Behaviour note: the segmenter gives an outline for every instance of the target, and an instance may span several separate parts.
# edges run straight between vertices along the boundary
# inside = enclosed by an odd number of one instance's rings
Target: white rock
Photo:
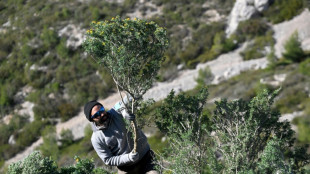
[[[275,87],[280,86],[282,82],[286,79],[287,74],[276,74],[273,76],[273,80],[261,79],[260,78],[260,83],[265,84],[267,84]]]
[[[208,10],[203,14],[208,17],[207,18],[206,20],[209,22],[216,22],[222,20],[224,17],[225,19],[225,16],[218,13],[219,12],[214,9],[209,9],[211,10]]]
[[[256,9],[260,12],[261,12],[267,9],[269,5],[269,1],[267,0],[255,0],[254,4]]]
[[[34,121],[34,113],[33,111],[34,103],[28,101],[24,102],[21,106],[23,107],[21,109],[17,110],[17,113],[21,115],[29,115],[29,120],[30,122]]]
[[[256,13],[256,11],[255,7],[247,2],[247,0],[237,0],[231,12],[229,17],[228,26],[226,30],[226,34],[229,36],[230,35],[237,29],[239,22],[249,19]]]
[[[5,118],[4,116],[2,120],[4,124],[8,125],[13,117],[13,115],[9,114],[11,115],[6,115]]]
[[[235,3],[233,8],[230,14],[228,23],[228,27],[226,28],[226,32],[227,36],[229,36],[237,29],[239,22],[244,21],[249,19],[255,15],[259,12],[263,12],[262,11],[267,9],[268,8],[269,0],[237,0]]]
[[[274,78],[276,81],[283,82],[286,78],[287,74],[276,74],[275,76],[274,74]]]
[[[47,71],[48,69],[48,67],[47,66],[43,66],[39,67],[35,64],[34,64],[30,67],[30,71],[31,70],[37,71],[35,70],[42,71]]]
[[[295,118],[303,115],[303,112],[301,111],[297,111],[292,113],[283,114],[279,119],[280,122],[286,121],[290,121],[289,122],[293,120]]]
[[[12,145],[16,144],[15,138],[14,135],[12,135],[9,137],[8,144]]]
[[[85,29],[81,29],[81,28],[73,24],[69,24],[58,32],[58,35],[61,37],[65,37],[69,38],[67,40],[66,46],[71,48],[75,49],[82,45],[82,44],[86,37],[86,35],[84,34],[86,31]]]
[[[11,21],[8,21],[1,26],[5,27],[10,27],[11,25]]]
[[[138,7],[135,7],[133,12],[131,13],[127,13],[126,16],[130,17],[128,18],[132,18],[147,19],[153,17],[153,16],[162,14],[162,11],[163,7],[159,7],[157,6],[151,1],[140,0],[136,5]],[[142,13],[140,9],[142,8],[146,8],[146,11]]]

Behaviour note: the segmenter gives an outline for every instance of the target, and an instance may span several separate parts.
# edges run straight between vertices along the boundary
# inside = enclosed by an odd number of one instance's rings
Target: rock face
[[[267,9],[269,5],[269,1],[267,0],[255,0],[254,3],[256,9],[260,12],[261,12]]]
[[[58,35],[61,37],[66,37],[67,39],[66,46],[71,48],[73,49],[77,49],[77,47],[81,46],[83,41],[85,40],[85,35],[83,34],[87,31],[84,29],[82,29],[78,26],[71,24],[69,24],[58,32]]]
[[[227,36],[231,35],[237,28],[239,23],[239,22],[247,20],[251,18],[260,12],[261,12],[267,9],[269,4],[269,1],[271,0],[237,0],[230,14],[228,24],[226,31]]]

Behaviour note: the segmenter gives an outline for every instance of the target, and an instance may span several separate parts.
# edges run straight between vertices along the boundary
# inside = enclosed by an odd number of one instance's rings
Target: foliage
[[[273,47],[275,42],[273,36],[272,37],[273,33],[270,31],[269,31],[263,36],[259,36],[255,37],[254,42],[250,43],[249,44],[246,48],[245,50],[240,53],[244,60],[249,60],[254,59],[261,58],[267,55],[266,47],[271,48]]]
[[[17,153],[20,148],[18,144],[8,144],[10,136],[11,136],[15,138],[17,137],[15,136],[21,128],[22,129],[25,125],[29,124],[28,121],[28,117],[23,115],[13,115],[13,118],[8,125],[6,124],[1,124],[0,127],[0,161],[6,160],[11,156]]]
[[[299,14],[306,6],[308,2],[305,0],[275,0],[271,2],[273,2],[268,9],[264,12],[264,17],[265,15],[268,19],[270,21],[274,24],[282,22],[286,20],[290,20],[291,19],[295,16]]]
[[[39,147],[40,151],[41,152],[43,156],[50,156],[53,160],[58,159],[59,153],[59,149],[57,143],[57,139],[56,128],[53,126],[49,126],[45,127],[42,133],[43,140],[43,144]]]
[[[308,56],[308,59],[307,57],[305,61],[304,59],[304,61],[300,63],[299,67],[299,71],[303,74],[309,77],[310,77],[310,70],[309,72],[310,66],[310,59]]]
[[[291,113],[295,111],[299,111],[306,110],[308,106],[307,107],[307,103],[309,103],[309,94],[307,86],[309,86],[310,85],[309,81],[310,79],[308,76],[304,75],[298,71],[298,66],[297,64],[293,64],[290,66],[293,70],[285,70],[287,75],[284,82],[282,83],[283,89],[276,102],[275,105],[280,111],[282,113]],[[283,68],[284,67],[279,67],[279,69]]]
[[[293,62],[300,62],[304,60],[306,55],[305,54],[301,47],[301,44],[299,40],[298,39],[298,32],[294,32],[290,37],[285,43],[284,45],[285,51],[283,54],[283,56],[284,58]]]
[[[56,31],[52,30],[53,29],[48,29],[47,26],[45,26],[40,37],[43,42],[43,45],[48,48],[49,47],[51,47],[55,45],[59,42],[59,38],[58,37]]]
[[[23,148],[28,146],[39,138],[41,134],[41,129],[42,131],[44,127],[47,123],[43,121],[34,121],[30,123],[25,125],[23,129],[16,134],[16,142],[18,146],[23,147]]]
[[[276,106],[282,113],[290,113],[294,111],[302,109],[301,107],[304,100],[308,98],[308,95],[306,91],[301,90],[297,88],[293,89],[291,89],[291,91],[286,92],[286,95],[281,98],[277,101]]]
[[[28,173],[35,174],[57,174],[57,167],[55,163],[51,159],[47,157],[43,157],[38,151],[36,151],[32,153],[23,160],[16,163],[11,164],[8,169],[8,174],[30,174]]]
[[[275,137],[268,141],[268,142],[262,154],[261,155],[261,160],[262,161],[258,162],[258,171],[261,173],[270,173],[274,172],[281,173],[292,173],[292,170],[289,164],[286,164],[284,156],[284,153],[283,142]]]
[[[207,85],[211,84],[211,83],[214,78],[214,76],[211,71],[209,67],[207,65],[207,67],[203,69],[199,69],[198,74],[198,76],[196,80],[197,84],[197,88],[202,88]]]
[[[148,138],[148,142],[152,148],[153,151],[156,152],[163,153],[166,147],[167,148],[169,146],[169,142],[166,138],[164,134],[158,131],[153,136],[149,137]]]
[[[221,54],[232,50],[236,48],[237,44],[234,43],[234,35],[230,38],[226,38],[224,32],[225,25],[220,22],[210,24],[198,26],[200,27],[193,33],[192,40],[188,44],[184,50],[180,54],[180,59],[185,63],[187,67],[191,68],[195,67],[197,63],[201,62],[205,62],[213,59],[217,56]]]
[[[204,116],[202,110],[206,100],[208,94],[207,90],[203,89],[199,95],[195,96],[186,96],[183,94],[176,96],[174,91],[171,91],[170,93],[157,110],[155,118],[155,122],[158,128],[163,132],[168,135],[172,134],[178,136],[176,137],[181,137],[181,134],[191,130],[198,134],[192,136],[193,141],[195,139],[197,144],[200,142],[199,138],[200,138],[203,125],[207,118],[205,114]]]
[[[8,169],[8,174],[62,174],[96,174],[100,173],[104,174],[108,174],[109,173],[100,168],[95,169],[94,166],[93,161],[88,159],[81,159],[77,156],[75,157],[76,163],[77,164],[67,167],[61,167],[58,172],[58,168],[54,161],[47,157],[43,157],[38,151],[35,151],[28,156],[23,160],[16,163],[11,164]]]
[[[264,155],[260,157],[260,152],[265,151],[264,153],[272,153],[267,155],[273,156],[276,158],[277,153],[273,154],[267,145],[271,137],[278,137],[282,143],[281,148],[283,148],[286,153],[292,153],[299,147],[293,147],[294,143],[294,133],[290,127],[289,122],[279,122],[278,120],[281,115],[279,112],[271,108],[274,99],[278,91],[269,94],[266,90],[254,98],[250,102],[246,102],[239,100],[229,103],[225,100],[217,103],[217,108],[215,111],[214,131],[216,132],[216,140],[218,141],[217,150],[220,151],[223,157],[222,161],[225,167],[225,172],[240,171],[247,171],[251,170],[255,172],[258,170],[258,161],[265,159]],[[300,154],[296,154],[292,156],[287,154],[286,158],[296,160],[291,164],[291,167],[294,172],[298,172],[304,165],[300,165],[304,160]],[[276,168],[269,168],[269,170],[276,171]],[[284,161],[278,162],[284,164]]]
[[[202,168],[206,166],[207,153],[206,149],[209,145],[206,138],[208,123],[208,117],[203,111],[203,109],[208,93],[206,88],[203,88],[196,96],[187,96],[183,94],[176,96],[174,91],[171,91],[167,98],[163,102],[161,106],[157,109],[154,117],[156,125],[161,131],[167,135],[172,146],[168,151],[168,160],[170,163],[171,170],[175,173],[202,173]],[[189,165],[183,165],[185,164],[191,164]]]
[[[298,130],[298,140],[303,143],[309,144],[310,142],[309,130],[310,132],[309,124],[310,126],[309,116],[307,115],[303,117],[298,117],[293,120],[293,122],[296,126],[297,124]]]
[[[239,41],[249,40],[258,36],[264,36],[269,29],[270,31],[270,26],[263,20],[259,18],[255,18],[251,19],[240,22],[236,31],[236,34]]]
[[[198,129],[193,129],[191,125],[195,122],[195,114],[191,113],[191,108],[202,111],[199,103],[203,97],[198,99],[194,97],[185,99],[183,93],[175,97],[173,92],[167,97],[160,108],[155,121],[159,129],[163,132],[167,134],[172,145],[167,158],[169,162],[169,167],[165,171],[175,173],[240,173],[271,173],[279,171],[287,172],[290,171],[294,173],[299,172],[303,172],[303,167],[310,162],[310,155],[306,153],[306,148],[303,146],[299,147],[294,145],[294,132],[291,128],[289,122],[279,122],[280,113],[271,107],[279,90],[270,93],[265,90],[249,101],[245,101],[241,99],[229,102],[224,99],[216,103],[216,107],[213,117],[212,122],[208,123],[202,120],[200,122],[204,132],[203,141],[198,145],[196,140],[200,138]],[[210,124],[214,133],[210,134]],[[203,158],[199,158],[199,154],[204,154]],[[191,100],[195,98],[195,103]],[[190,157],[197,157],[194,159]]]
[[[60,134],[60,142],[62,143],[61,146],[64,147],[68,146],[74,142],[74,137],[71,131],[72,130],[67,129],[63,129]]]
[[[113,87],[112,80],[108,73],[98,69],[96,64],[84,59],[88,58],[80,47],[74,50],[65,47],[66,36],[59,36],[57,32],[67,25],[68,21],[75,26],[87,29],[90,20],[105,20],[117,15],[124,17],[136,7],[137,0],[126,0],[122,3],[93,0],[86,3],[79,1],[69,0],[56,2],[52,1],[41,1],[37,0],[25,1],[8,0],[0,3],[0,22],[1,26],[0,41],[0,72],[1,76],[0,95],[0,118],[18,108],[19,103],[23,101],[15,101],[14,96],[25,86],[31,86],[35,88],[25,100],[31,100],[41,109],[36,109],[36,118],[44,120],[54,117],[65,121],[77,113],[79,106],[88,100],[107,96]],[[222,0],[211,3],[207,8],[202,5],[205,1],[198,0],[192,1],[184,0],[180,1],[164,0],[156,0],[156,4],[164,9],[162,14],[157,15],[152,19],[161,26],[165,26],[170,37],[170,46],[166,54],[168,60],[165,67],[171,75],[164,75],[162,80],[169,80],[178,72],[176,65],[182,63],[191,68],[201,60],[209,60],[216,57],[216,52],[222,49],[221,44],[215,44],[215,40],[222,40],[223,27],[206,27],[202,30],[205,21],[201,22],[200,16],[207,10],[215,7],[220,14],[228,14],[234,2],[230,0]],[[0,141],[4,143],[0,148],[0,160],[8,159],[37,139],[46,123],[29,123],[25,120],[18,121],[12,125],[1,125],[1,135]],[[227,82],[220,86],[213,86],[215,92],[231,99],[241,97],[246,99],[254,95],[260,86],[255,84],[267,74],[249,72]],[[302,10],[298,5],[303,1],[287,0],[275,0],[267,12],[263,14],[271,21],[279,16],[284,20],[285,15],[291,18]],[[91,144],[87,139],[72,144],[71,151],[64,147],[71,154],[91,154]],[[290,112],[296,109],[303,109],[304,94],[295,106],[289,106],[290,102],[286,101],[280,108],[287,108]],[[179,55],[187,48],[188,52],[199,51],[195,58],[189,56],[182,62]],[[308,79],[300,79],[302,82],[294,81],[295,86],[288,84],[289,88],[282,88],[289,92],[293,88]],[[45,66],[48,70],[46,72],[28,69],[34,64],[40,68]],[[17,145],[6,144],[10,135],[14,135]],[[300,71],[304,74],[308,72],[306,65],[303,61],[300,65]],[[186,41],[180,43],[180,38],[190,38],[193,33],[195,38],[194,42]],[[199,43],[196,51],[195,46],[186,46],[189,42],[192,44]],[[286,93],[280,99],[290,100],[296,98],[284,97]],[[230,39],[229,43],[235,46],[235,39]],[[185,26],[186,30],[182,30],[175,26]],[[72,110],[64,110],[68,105]],[[61,154],[68,157],[68,153],[65,152]],[[69,31],[66,35],[73,34]],[[249,82],[252,77],[254,82]],[[289,79],[295,79],[294,75]],[[53,112],[49,108],[54,108]],[[29,136],[30,141],[26,140]],[[49,98],[55,96],[55,99]],[[173,63],[174,67],[170,68]],[[251,89],[256,86],[255,90]],[[65,161],[66,157],[61,160]],[[29,127],[33,127],[32,131]]]
[[[152,22],[148,22],[144,20],[136,19],[131,20],[128,18],[123,20],[118,16],[109,21],[99,22],[92,21],[92,29],[88,30],[86,40],[84,43],[84,47],[87,52],[92,54],[97,62],[103,64],[110,72],[116,84],[126,91],[136,99],[141,98],[142,96],[151,86],[155,76],[159,69],[160,63],[163,59],[163,54],[168,45],[168,41],[165,29]]]

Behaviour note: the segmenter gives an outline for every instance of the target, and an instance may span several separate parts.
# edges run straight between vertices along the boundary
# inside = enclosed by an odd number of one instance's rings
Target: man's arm
[[[113,155],[110,150],[106,144],[95,140],[96,139],[92,137],[92,141],[91,141],[94,148],[98,155],[103,161],[106,165],[113,166],[121,166],[132,163],[139,159],[139,154],[137,153],[133,153],[125,154],[117,156],[113,156]]]
[[[126,109],[125,105],[129,106],[128,105],[132,100],[132,98],[128,95],[126,95],[123,99],[123,101],[121,100],[116,103],[115,104],[113,107],[113,109],[119,113],[120,115],[121,113],[124,109]]]
[[[122,115],[125,119],[129,120],[133,120],[135,119],[135,115],[133,114],[129,114],[127,110],[126,109],[125,105],[129,105],[128,104],[132,99],[130,96],[128,101],[128,96],[125,96],[123,100],[125,101],[123,103],[122,100],[116,103],[113,107],[113,108],[117,113]]]

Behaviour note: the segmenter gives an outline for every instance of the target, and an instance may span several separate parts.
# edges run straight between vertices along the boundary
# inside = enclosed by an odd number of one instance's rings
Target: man
[[[135,115],[128,113],[126,109],[124,109],[124,105],[122,102],[118,102],[113,108],[107,111],[102,104],[96,101],[91,101],[86,103],[84,107],[84,113],[86,117],[91,123],[93,131],[91,139],[92,144],[99,157],[101,158],[106,165],[117,166],[119,174],[145,174],[143,173],[152,174],[158,174],[153,163],[152,162],[154,158],[154,154],[151,150],[146,137],[142,131],[138,129],[138,137],[137,152],[132,152],[133,146],[133,141],[131,137],[131,133],[126,129],[126,125],[124,119],[131,120],[135,119]]]

